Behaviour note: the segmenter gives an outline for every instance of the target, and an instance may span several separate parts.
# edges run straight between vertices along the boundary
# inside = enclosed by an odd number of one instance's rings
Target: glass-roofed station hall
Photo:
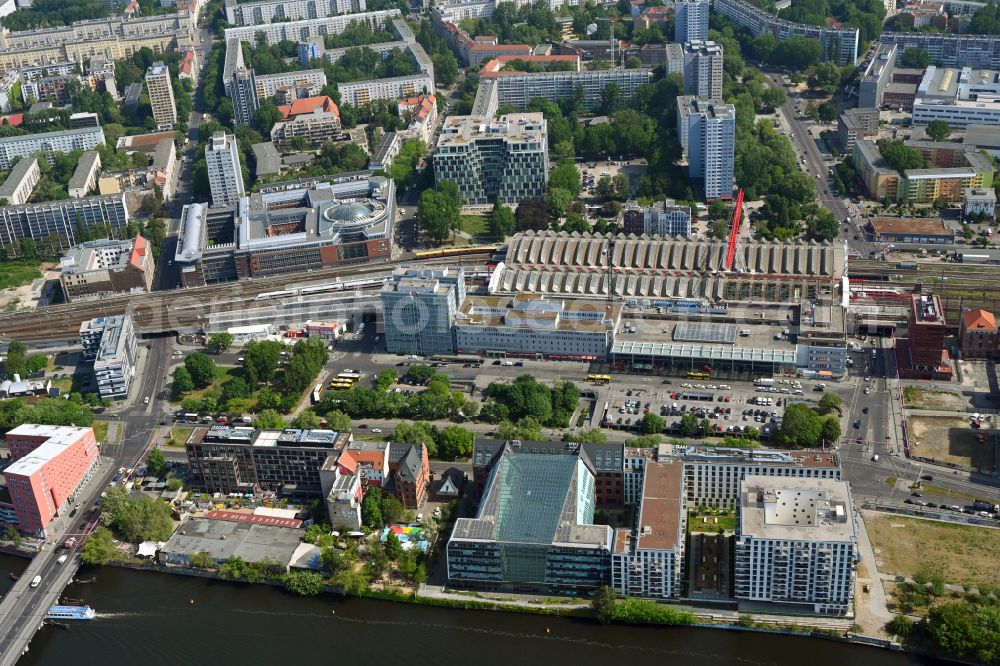
[[[504,452],[491,472],[476,517],[458,519],[447,548],[449,585],[496,591],[588,595],[600,586],[609,584],[613,532],[609,526],[592,524],[595,508],[595,475],[583,457],[568,455],[533,455],[529,453]]]

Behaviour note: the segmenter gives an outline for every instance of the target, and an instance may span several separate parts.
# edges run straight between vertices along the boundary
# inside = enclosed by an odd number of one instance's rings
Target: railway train
[[[415,259],[421,260],[468,255],[491,254],[496,253],[502,246],[494,245],[489,246],[471,246],[463,247],[443,248],[432,250],[419,251],[415,252]]]
[[[334,292],[380,287],[388,282],[388,277],[374,277],[356,280],[332,282],[325,284],[293,289],[261,293],[255,296],[254,300],[259,301]]]

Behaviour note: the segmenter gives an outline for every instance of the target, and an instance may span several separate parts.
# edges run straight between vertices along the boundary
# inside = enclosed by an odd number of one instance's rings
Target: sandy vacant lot
[[[969,400],[960,394],[949,391],[939,391],[919,389],[908,387],[904,391],[904,401],[906,406],[918,409],[965,411],[969,405]]]
[[[913,444],[913,453],[918,456],[965,467],[973,466],[982,469],[992,470],[994,463],[994,448],[991,440],[994,435],[992,430],[974,430],[967,417],[915,416],[910,415],[907,419]],[[977,439],[978,434],[986,435],[985,443],[980,443]]]
[[[997,566],[997,554],[1000,550],[1000,529],[953,524],[942,522],[865,511],[864,518],[880,572],[895,575],[911,576],[920,570],[930,573],[940,572],[947,583],[962,584],[986,584],[994,588],[1000,585],[1000,570]]]

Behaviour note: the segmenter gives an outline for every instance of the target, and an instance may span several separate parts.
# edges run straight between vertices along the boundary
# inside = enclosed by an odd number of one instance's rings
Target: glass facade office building
[[[447,547],[448,575],[450,585],[497,591],[555,594],[589,595],[598,587],[609,584],[612,531],[608,526],[592,524],[595,507],[595,476],[584,460],[576,456],[546,455],[506,452],[492,469],[476,518],[459,518]]]

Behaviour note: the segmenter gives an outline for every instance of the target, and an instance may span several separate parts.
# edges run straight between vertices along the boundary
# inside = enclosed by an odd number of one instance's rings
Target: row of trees
[[[37,424],[88,427],[94,422],[93,412],[81,402],[71,400],[48,398],[30,403],[23,398],[0,401],[0,433],[4,433],[24,423],[33,423]]]
[[[563,428],[568,426],[571,417],[578,407],[580,395],[578,387],[570,381],[558,381],[550,388],[529,375],[521,375],[511,383],[496,382],[489,385],[486,392],[488,399],[482,409],[482,415],[485,420],[497,423],[507,420],[515,421],[527,417],[547,426]]]

